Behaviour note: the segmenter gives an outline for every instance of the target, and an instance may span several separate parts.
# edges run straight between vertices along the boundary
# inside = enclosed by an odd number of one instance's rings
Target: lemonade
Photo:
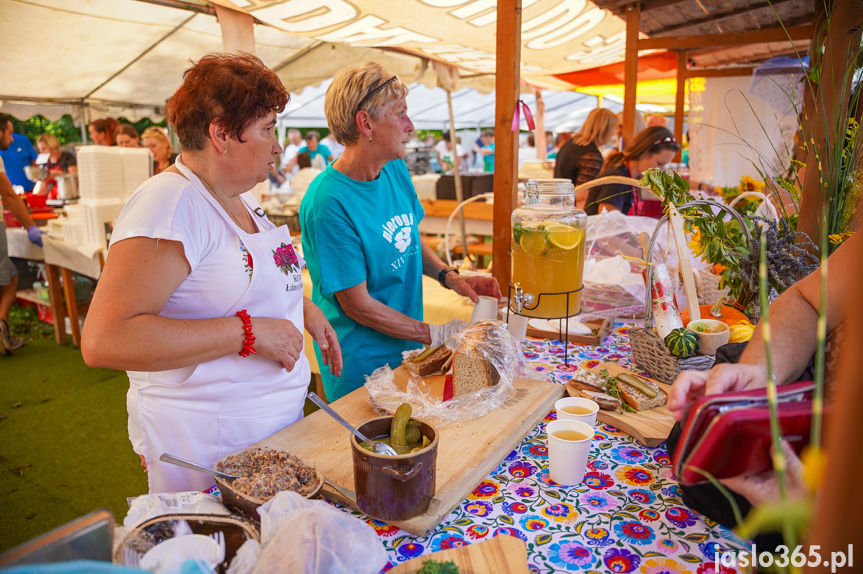
[[[512,285],[519,284],[525,295],[533,295],[533,301],[526,305],[521,314],[532,317],[545,318],[556,318],[576,315],[580,307],[580,292],[570,293],[567,306],[567,294],[550,294],[574,291],[582,286],[582,280],[585,246],[585,229],[553,221],[524,221],[513,224],[512,257]]]

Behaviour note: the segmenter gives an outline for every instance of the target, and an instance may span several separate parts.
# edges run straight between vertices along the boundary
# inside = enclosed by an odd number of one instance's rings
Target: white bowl
[[[713,319],[697,319],[689,322],[686,328],[695,332],[699,338],[699,347],[696,354],[703,355],[715,355],[716,351],[719,347],[728,343],[730,336],[730,328],[726,323]]]

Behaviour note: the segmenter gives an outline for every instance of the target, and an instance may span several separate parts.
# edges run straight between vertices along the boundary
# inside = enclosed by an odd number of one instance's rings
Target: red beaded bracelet
[[[256,354],[256,351],[253,345],[255,341],[252,330],[251,319],[246,310],[239,310],[236,314],[243,322],[245,337],[242,350],[238,354],[242,357],[247,357],[251,354]]]

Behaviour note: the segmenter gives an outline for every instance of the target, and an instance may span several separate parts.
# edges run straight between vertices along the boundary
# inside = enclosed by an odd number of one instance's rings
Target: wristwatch
[[[439,272],[437,278],[442,287],[450,289],[445,282],[446,275],[451,271],[459,274],[458,268],[453,267],[443,267]]]

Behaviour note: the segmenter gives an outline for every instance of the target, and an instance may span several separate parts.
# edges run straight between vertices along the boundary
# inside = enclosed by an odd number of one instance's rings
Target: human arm
[[[479,295],[484,295],[500,299],[501,293],[497,281],[494,277],[476,276],[464,277],[452,271],[444,276],[444,285],[459,294],[469,298],[476,304]],[[423,273],[437,281],[441,270],[448,267],[439,257],[425,242],[421,242],[422,252]]]
[[[816,350],[818,311],[820,296],[821,271],[818,269],[782,293],[769,308],[770,328],[773,338],[771,350],[774,375],[778,385],[794,381],[802,374]],[[760,323],[737,364],[720,364],[705,372],[685,371],[676,378],[669,395],[668,408],[678,420],[682,419],[688,407],[699,397],[725,392],[761,388],[767,384],[766,351]],[[846,313],[846,306],[854,300],[853,283],[848,276],[863,257],[863,237],[856,233],[834,252],[829,259],[826,324],[828,333],[839,324]]]
[[[324,365],[328,365],[333,376],[340,376],[343,365],[341,350],[336,333],[318,306],[304,296],[304,326],[320,348]]]
[[[121,370],[154,371],[182,368],[217,359],[242,350],[245,337],[242,320],[237,316],[190,320],[166,318],[158,315],[169,299],[191,271],[181,242],[133,236],[112,246],[89,310],[83,333],[81,349],[85,362],[91,366]],[[288,320],[252,316],[251,321],[257,355],[281,362],[290,371],[299,358],[303,345],[302,333]]]
[[[425,344],[431,344],[430,325],[416,320],[390,307],[371,297],[367,288],[367,283],[364,281],[359,284],[335,293],[337,300],[347,316],[355,322],[394,338],[416,341]]]
[[[15,193],[5,172],[0,172],[0,196],[3,202],[17,220],[29,233],[29,229],[35,226],[33,221],[22,198]]]

